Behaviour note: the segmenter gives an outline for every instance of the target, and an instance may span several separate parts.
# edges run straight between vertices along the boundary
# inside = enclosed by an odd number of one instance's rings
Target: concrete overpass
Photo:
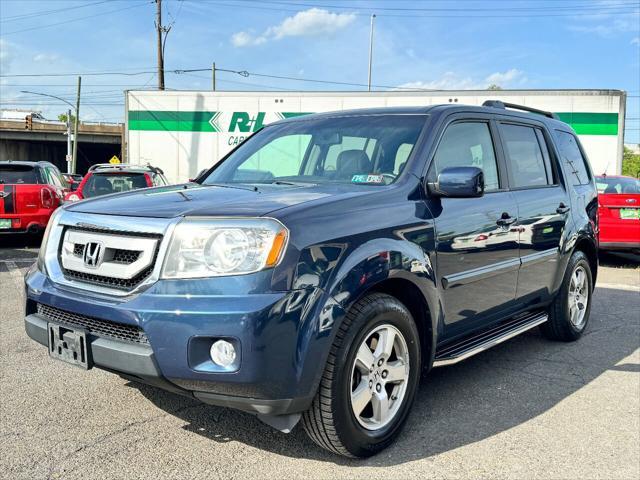
[[[5,119],[0,120],[0,160],[44,160],[56,164],[63,172],[67,169],[65,158],[67,151],[66,126],[63,122],[33,119],[29,123],[27,120]],[[124,128],[123,124],[89,123],[80,123],[79,128],[78,158],[76,170],[83,175],[92,164],[107,162],[114,154],[122,159],[122,140]]]

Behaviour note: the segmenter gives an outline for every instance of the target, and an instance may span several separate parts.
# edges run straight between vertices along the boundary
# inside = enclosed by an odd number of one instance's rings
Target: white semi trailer
[[[560,119],[570,124],[581,139],[595,173],[619,174],[621,170],[626,96],[625,92],[617,90],[512,90],[484,91],[425,91],[349,92],[230,92],[206,91],[126,91],[126,148],[127,162],[135,164],[151,164],[162,168],[170,181],[179,182],[195,177],[199,171],[214,164],[233,148],[264,125],[280,119],[318,112],[374,107],[397,106],[424,106],[449,103],[479,105],[488,100],[498,100],[532,107],[557,113]]]

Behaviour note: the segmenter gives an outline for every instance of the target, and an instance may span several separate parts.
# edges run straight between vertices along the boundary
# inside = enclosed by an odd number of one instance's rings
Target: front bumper
[[[42,232],[46,227],[53,210],[41,210],[36,213],[8,214],[4,214],[0,213],[0,218],[12,220],[12,228],[8,229],[0,229],[0,234],[16,234],[35,233]]]
[[[140,382],[182,395],[196,398],[205,403],[213,405],[233,408],[256,414],[267,415],[283,415],[306,410],[311,400],[303,398],[295,399],[263,399],[240,397],[202,392],[193,392],[180,388],[163,377],[156,364],[152,348],[148,346],[130,344],[105,338],[90,336],[91,351],[93,364],[97,367],[120,375],[125,378]],[[29,337],[44,346],[48,346],[47,319],[35,314],[25,316],[25,330]]]
[[[90,333],[88,338],[94,365],[125,377],[198,399],[206,403],[234,408],[263,415],[282,415],[303,412],[311,404],[323,364],[313,352],[323,349],[329,338],[327,332],[319,333],[314,319],[325,294],[315,288],[294,291],[239,295],[238,291],[253,291],[266,277],[267,272],[245,276],[237,282],[208,279],[189,281],[159,281],[148,289],[134,296],[114,299],[58,285],[34,268],[25,276],[27,298],[25,326],[28,335],[41,344],[48,345],[47,318],[38,314],[36,306],[40,304],[98,319],[139,327],[147,336],[149,344],[137,344]],[[193,362],[192,345],[198,345],[194,338],[227,337],[239,340],[240,369],[233,372],[216,371],[209,366]]]

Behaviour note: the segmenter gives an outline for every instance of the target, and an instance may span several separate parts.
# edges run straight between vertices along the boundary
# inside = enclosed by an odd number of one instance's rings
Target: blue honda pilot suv
[[[270,124],[244,142],[219,163],[190,183],[112,195],[64,206],[57,211],[48,226],[37,263],[26,275],[26,331],[31,338],[48,347],[49,356],[88,369],[96,367],[205,402],[251,412],[280,431],[290,431],[299,420],[317,445],[343,456],[370,457],[391,443],[408,417],[423,370],[456,363],[536,326],[551,340],[576,341],[586,329],[598,264],[596,236],[597,193],[590,168],[575,132],[551,113],[490,100],[482,107],[451,105],[410,108],[385,108],[310,115]]]

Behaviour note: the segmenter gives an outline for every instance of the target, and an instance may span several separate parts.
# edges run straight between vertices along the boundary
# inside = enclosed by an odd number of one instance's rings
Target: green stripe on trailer
[[[148,131],[183,131],[206,132],[221,132],[225,130],[216,121],[222,112],[194,111],[130,111],[128,115],[129,130]],[[578,135],[610,135],[614,136],[618,134],[618,123],[619,117],[617,113],[560,112],[556,112],[562,122],[569,123]],[[292,118],[310,114],[312,112],[280,112],[276,114],[282,118]]]
[[[561,121],[569,124],[575,131],[578,135],[618,135],[618,125],[619,117],[617,113],[598,113],[576,112],[556,112]]]
[[[130,111],[128,117],[129,130],[160,131],[185,131],[208,132],[216,132],[218,131],[211,122],[216,116],[217,112],[195,111]]]
[[[313,112],[281,112],[281,114],[284,119],[293,118],[297,117],[311,114]]]

